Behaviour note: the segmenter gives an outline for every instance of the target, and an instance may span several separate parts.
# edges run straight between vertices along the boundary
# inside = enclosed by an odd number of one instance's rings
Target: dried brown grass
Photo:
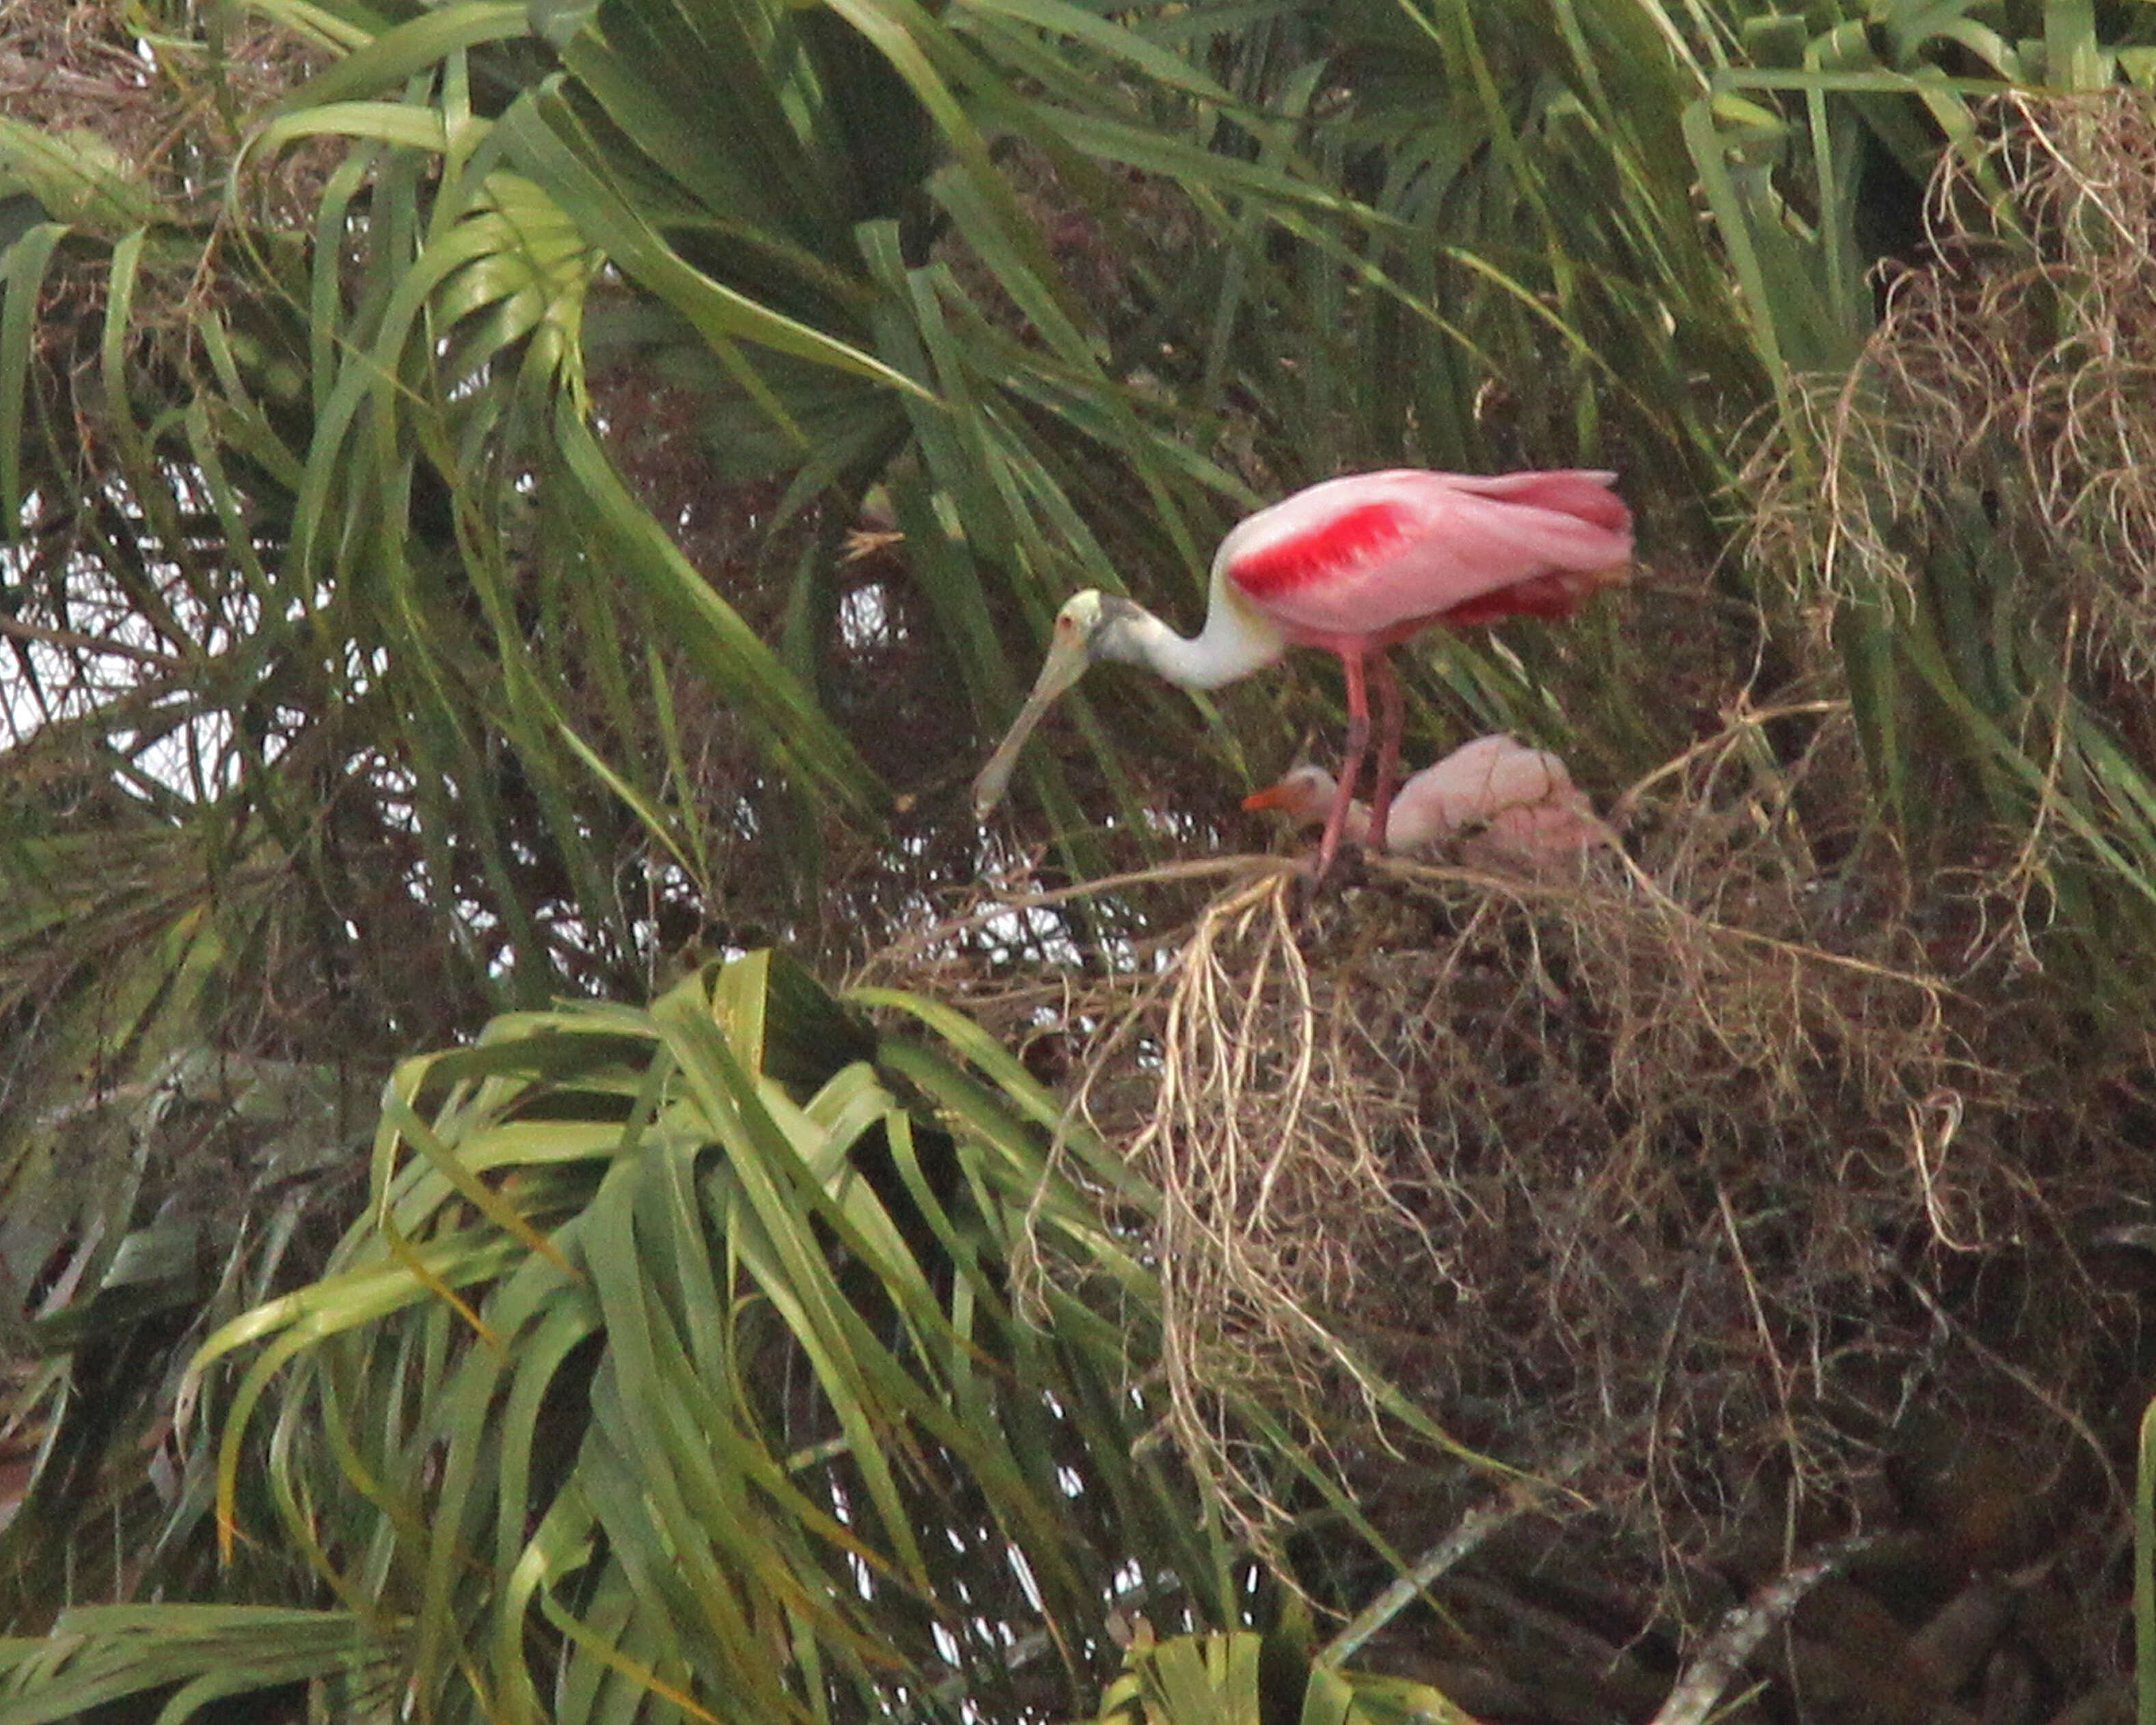
[[[121,0],[12,0],[0,10],[0,112],[51,133],[93,135],[126,167],[163,194],[207,203],[224,191],[224,172],[249,121],[321,67],[322,54],[271,21],[235,11],[217,55],[182,33],[163,33],[148,53],[142,10]],[[311,207],[314,174],[287,172],[267,182],[274,204],[287,217],[301,219]]]
[[[2126,88],[2073,98],[2015,92],[1994,100],[1980,151],[1945,158],[1927,200],[1928,257],[1890,275],[1885,313],[1851,372],[1800,396],[1810,448],[1769,450],[1747,486],[1760,501],[1758,547],[1772,567],[1815,587],[1825,602],[1911,593],[1922,578],[1919,524],[1958,493],[1978,495],[1993,526],[2049,602],[2030,606],[2064,634],[2076,610],[2132,676],[2145,680],[2156,665],[2156,97]]]
[[[47,131],[94,132],[125,159],[145,163],[155,158],[171,123],[171,100],[135,48],[121,0],[22,0],[0,10],[0,113]]]
[[[1470,1501],[1447,1443],[1532,1474],[1566,1473],[1574,1515],[1593,1505],[1593,1562],[1650,1593],[1691,1590],[1698,1559],[1896,1523],[1907,1512],[1892,1475],[1916,1421],[1967,1427],[2009,1455],[2031,1514],[2115,1513],[2130,1292],[2091,1244],[2139,1178],[2124,1093],[2093,1105],[2103,1058],[2072,1043],[2071,1013],[1949,882],[1908,880],[1889,846],[1856,842],[1865,793],[1846,710],[1810,701],[1732,720],[1618,799],[1629,846],[1564,879],[1513,877],[1383,859],[1312,897],[1293,862],[1229,857],[1107,884],[1108,894],[1183,895],[1224,880],[1182,921],[1088,975],[1009,983],[950,947],[901,965],[998,1028],[1163,1194],[1147,1253],[1163,1281],[1169,1437],[1255,1539],[1287,1553],[1313,1505],[1235,1412],[1247,1397],[1298,1428],[1383,1538],[1411,1552]],[[1068,893],[1019,901],[1035,917],[1068,905]],[[2027,1561],[1994,1543],[1976,1562]]]
[[[1340,1430],[1340,1385],[1378,1372],[1470,1440],[1523,1460],[1566,1426],[1650,1415],[1668,1431],[1727,1428],[1726,1373],[1667,1375],[1656,1363],[1702,1317],[1715,1325],[1717,1344],[1765,1365],[1741,1416],[1800,1474],[1821,1468],[1793,1409],[1829,1392],[1830,1373],[1788,1330],[1827,1328],[1828,1310],[1881,1284],[1876,1231],[1887,1215],[1960,1245],[2006,1225],[2013,1194],[1952,1157],[1945,1130],[1981,1076],[1947,1024],[1948,989],[1901,928],[1823,945],[1815,881],[1791,880],[1780,847],[1744,844],[1727,809],[1718,859],[1702,854],[1713,814],[1702,803],[1697,819],[1669,820],[1655,868],[1605,863],[1569,881],[1508,879],[1393,860],[1371,865],[1368,887],[1303,906],[1294,874],[1260,872],[1205,906],[1166,972],[1094,1047],[1086,1093],[1095,1122],[1150,1173],[1166,1198],[1157,1245],[1167,1307],[1168,1380],[1178,1439],[1262,1529],[1270,1512],[1262,1483],[1238,1467],[1224,1388],[1296,1403],[1318,1430]],[[1677,777],[1696,789],[1727,766],[1702,756]],[[1802,1187],[1809,1217],[1786,1223],[1790,1187]],[[1137,1049],[1152,1071],[1135,1090],[1126,1068]]]

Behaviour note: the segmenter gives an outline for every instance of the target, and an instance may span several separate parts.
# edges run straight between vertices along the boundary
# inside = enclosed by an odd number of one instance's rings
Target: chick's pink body
[[[1418,852],[1445,845],[1473,828],[1482,829],[1463,857],[1481,864],[1536,865],[1578,858],[1590,849],[1614,844],[1614,838],[1575,786],[1560,757],[1523,745],[1507,734],[1477,737],[1405,781],[1393,805],[1389,839],[1400,851]],[[1337,781],[1320,767],[1304,766],[1244,800],[1245,809],[1277,809],[1300,824],[1323,824],[1337,796]],[[1342,825],[1343,836],[1352,843],[1367,842],[1370,818],[1365,804],[1350,801]]]

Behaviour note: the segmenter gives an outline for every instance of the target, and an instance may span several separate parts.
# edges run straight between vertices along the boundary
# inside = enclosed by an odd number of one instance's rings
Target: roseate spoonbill
[[[1477,737],[1404,782],[1392,807],[1390,839],[1403,851],[1434,848],[1468,826],[1482,824],[1484,845],[1504,859],[1535,863],[1576,855],[1594,845],[1612,841],[1586,797],[1574,787],[1560,757],[1527,747],[1507,734]],[[1323,823],[1337,792],[1335,779],[1321,768],[1306,765],[1244,800],[1245,809],[1278,809],[1301,826]],[[1363,842],[1369,824],[1368,811],[1360,801],[1351,801],[1342,829],[1348,841]]]
[[[1620,578],[1633,552],[1630,511],[1613,492],[1614,474],[1580,470],[1522,471],[1496,477],[1396,469],[1337,478],[1312,485],[1245,519],[1224,538],[1212,565],[1209,610],[1202,633],[1187,639],[1131,601],[1091,588],[1072,596],[1058,614],[1046,659],[1021,712],[974,782],[974,810],[984,816],[1004,794],[1018,752],[1047,708],[1097,660],[1139,664],[1183,688],[1212,690],[1275,662],[1291,644],[1324,648],[1341,658],[1350,718],[1345,760],[1318,855],[1321,879],[1333,860],[1370,736],[1366,677],[1378,685],[1382,730],[1368,843],[1383,849],[1398,771],[1403,704],[1386,649],[1430,625],[1470,626],[1516,614],[1564,617],[1599,587]]]

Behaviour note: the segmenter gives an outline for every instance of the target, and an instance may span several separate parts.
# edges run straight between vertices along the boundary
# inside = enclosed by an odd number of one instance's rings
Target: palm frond
[[[1152,1281],[1096,1194],[1147,1195],[1098,1146],[1053,1133],[1045,1098],[963,1022],[919,1004],[910,1034],[880,1033],[778,957],[758,953],[698,973],[645,1012],[596,1006],[502,1019],[475,1046],[408,1062],[388,1088],[371,1203],[320,1281],[228,1323],[198,1361],[223,1428],[218,1502],[227,1544],[267,1538],[305,1551],[332,1593],[372,1623],[412,1622],[409,1680],[436,1716],[553,1717],[567,1697],[600,1694],[654,1717],[869,1716],[962,1672],[968,1697],[1079,1697],[1104,1656],[1104,1615],[1128,1570],[1178,1610],[1234,1612],[1227,1553],[1204,1533],[1185,1481],[1142,1443],[1152,1414],[1126,1374],[1152,1345]],[[1037,1318],[1021,1311],[1010,1268],[1021,1248],[1040,1254]],[[1031,1670],[1010,1649],[1040,1632],[1056,1654]]]

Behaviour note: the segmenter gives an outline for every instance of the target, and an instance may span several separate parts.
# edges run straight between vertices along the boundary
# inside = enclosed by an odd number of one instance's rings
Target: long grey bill
[[[972,791],[975,816],[984,819],[1000,802],[1006,793],[1019,752],[1029,737],[1055,701],[1082,675],[1091,660],[1084,645],[1070,644],[1060,637],[1054,640],[1034,686],[1010,728],[976,778]]]

